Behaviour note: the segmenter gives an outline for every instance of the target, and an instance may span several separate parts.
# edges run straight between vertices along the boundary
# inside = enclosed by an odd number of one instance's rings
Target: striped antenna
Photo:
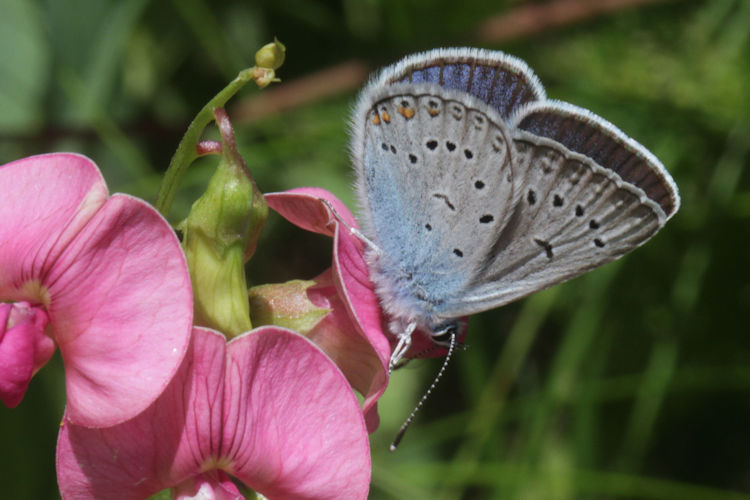
[[[452,330],[448,352],[440,369],[434,380],[411,413],[399,430],[395,438],[390,446],[390,451],[394,452],[397,448],[410,424],[413,420],[416,414],[421,408],[442,377],[455,349],[456,343],[456,332]]]

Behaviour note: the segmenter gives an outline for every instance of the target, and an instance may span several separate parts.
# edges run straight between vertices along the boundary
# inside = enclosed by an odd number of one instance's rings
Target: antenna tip
[[[395,452],[397,450],[397,446],[395,444],[391,444],[389,448],[390,452]]]

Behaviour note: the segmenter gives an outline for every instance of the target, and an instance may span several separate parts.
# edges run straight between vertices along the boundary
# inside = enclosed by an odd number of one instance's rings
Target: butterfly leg
[[[404,332],[398,334],[398,338],[399,340],[393,352],[389,361],[389,376],[396,365],[403,357],[410,348],[412,339],[412,335],[417,326],[416,322],[410,322],[407,326]]]
[[[379,256],[383,254],[383,250],[368,238],[358,229],[347,223],[337,212],[331,203],[328,200],[320,199],[329,209],[337,221],[347,228],[351,234],[356,237]]]

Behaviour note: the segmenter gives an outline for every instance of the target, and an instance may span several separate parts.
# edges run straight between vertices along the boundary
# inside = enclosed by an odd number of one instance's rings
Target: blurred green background
[[[617,262],[509,306],[471,318],[467,350],[461,351],[395,454],[388,453],[388,444],[439,368],[439,360],[417,361],[395,374],[380,405],[382,425],[372,437],[373,473],[371,499],[750,499],[750,274],[748,270],[750,219],[750,2],[743,0],[683,1],[583,1],[273,0],[252,2],[72,0],[4,0],[0,25],[0,163],[42,152],[69,150],[87,154],[100,165],[112,191],[126,192],[154,201],[160,177],[189,121],[204,103],[253,60],[254,51],[275,35],[288,46],[287,61],[278,73],[284,81],[262,92],[248,86],[229,105],[241,151],[264,192],[308,185],[325,187],[354,207],[347,147],[349,114],[357,90],[367,72],[411,52],[441,46],[471,45],[504,50],[525,59],[545,84],[549,96],[584,106],[607,118],[654,152],[673,174],[682,194],[683,208],[651,242]],[[34,379],[24,402],[15,410],[0,408],[0,473],[4,499],[57,499],[54,465],[55,438],[64,403],[62,363],[58,356]],[[273,215],[248,272],[254,283],[313,277],[330,264],[330,241],[295,229]],[[177,221],[204,186],[213,164],[205,160],[190,170],[171,216]]]

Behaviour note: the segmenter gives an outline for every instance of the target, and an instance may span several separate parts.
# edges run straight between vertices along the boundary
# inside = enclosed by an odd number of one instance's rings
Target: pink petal
[[[144,410],[163,391],[179,366],[189,342],[192,317],[192,295],[186,263],[177,238],[167,222],[149,204],[125,195],[115,195],[106,202],[63,252],[45,280],[50,294],[49,313],[66,368],[66,384],[68,400],[67,415],[70,422],[88,426],[110,426],[128,419]]]
[[[319,188],[305,187],[277,193],[270,193],[264,195],[269,206],[289,221],[305,230],[329,236],[333,236],[338,223],[323,200],[331,205],[338,215],[349,225],[356,228],[357,223],[350,211],[341,201],[328,191]]]
[[[227,391],[223,448],[223,456],[232,457],[232,473],[250,487],[269,498],[366,499],[369,488],[370,469],[369,442],[359,405],[345,377],[327,357],[309,340],[291,331],[273,327],[262,327],[232,340],[228,346]]]
[[[380,366],[369,363],[359,367],[360,372],[366,369],[369,373],[352,374],[344,365],[350,380],[369,378],[370,382],[365,384],[368,388],[362,394],[366,397],[362,407],[371,433],[378,427],[376,403],[385,390],[388,381],[387,366],[391,351],[391,345],[384,332],[381,321],[381,307],[369,277],[369,271],[363,255],[363,242],[344,227],[329,209],[329,205],[333,207],[337,215],[352,227],[357,227],[355,220],[344,204],[329,192],[315,188],[303,188],[280,193],[265,194],[269,206],[293,223],[305,229],[323,234],[334,234],[334,253],[333,258],[334,284],[351,319],[359,327],[358,332],[372,348]]]
[[[333,264],[335,284],[351,317],[356,318],[364,335],[375,351],[380,361],[380,370],[373,375],[370,391],[364,395],[363,410],[367,419],[369,432],[374,432],[378,425],[376,402],[383,395],[388,383],[388,373],[387,369],[391,351],[391,346],[382,326],[382,310],[369,277],[369,271],[362,255],[362,242],[347,231],[338,230],[334,239],[334,259]]]
[[[132,420],[110,428],[90,429],[65,422],[58,438],[57,461],[58,481],[63,499],[107,498],[116,500],[141,499],[169,487],[178,487],[178,494],[187,495],[192,491],[221,495],[233,493],[223,470],[270,498],[367,498],[370,474],[369,444],[357,401],[342,374],[320,350],[299,334],[277,327],[263,327],[237,337],[228,346],[220,333],[198,328],[194,330],[192,345],[172,383],[152,406]]]
[[[345,302],[334,283],[335,276],[330,269],[314,279],[319,284],[307,291],[314,304],[331,309],[330,313],[310,332],[306,336],[322,349],[339,367],[356,390],[364,396],[363,409],[367,422],[368,430],[372,433],[378,428],[379,420],[375,404],[386,388],[387,379],[383,357],[372,345],[379,341],[377,335],[366,335],[360,325],[352,321],[351,304]]]
[[[44,332],[48,319],[46,314],[42,309],[30,306],[26,303],[9,304],[0,302],[0,400],[8,407],[12,408],[18,405],[25,394],[32,376],[38,369],[47,362],[54,352],[55,344]]]
[[[308,289],[308,298],[317,306],[332,310],[312,330],[305,335],[327,354],[342,371],[354,388],[362,394],[368,394],[375,374],[380,372],[382,368],[380,360],[369,342],[359,331],[359,326],[353,323],[346,308],[333,283],[333,274],[331,268],[314,279],[316,285]]]
[[[0,166],[0,186],[4,186],[0,208],[0,264],[0,300],[41,302],[38,294],[32,295],[22,287],[29,281],[42,281],[49,269],[58,256],[92,216],[107,199],[107,188],[96,165],[84,156],[67,153],[58,153],[29,157]]]
[[[119,425],[102,429],[92,429],[64,422],[58,437],[57,458],[57,471],[59,487],[63,498],[78,499],[98,498],[123,499],[143,499],[164,489],[180,485],[201,473],[204,463],[219,452],[213,448],[220,443],[226,357],[226,340],[219,332],[195,328],[190,347],[179,370],[168,387],[154,404],[133,419]]]

